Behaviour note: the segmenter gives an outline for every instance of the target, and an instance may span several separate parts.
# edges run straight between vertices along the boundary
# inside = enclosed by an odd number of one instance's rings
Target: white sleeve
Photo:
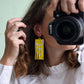
[[[18,84],[18,82],[14,77],[13,66],[9,66],[1,64],[0,65],[0,84]]]
[[[82,46],[81,44],[79,51],[77,52],[78,54],[78,61],[80,62],[81,66],[80,66],[82,74],[84,74],[84,43]]]
[[[81,65],[80,66],[78,69],[77,73],[78,75],[78,79],[81,83],[78,84],[84,84],[84,43],[82,46],[81,44],[79,51],[77,51],[78,55],[78,60]]]

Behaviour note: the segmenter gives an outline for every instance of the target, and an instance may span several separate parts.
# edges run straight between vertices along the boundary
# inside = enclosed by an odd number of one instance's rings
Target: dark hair
[[[45,46],[44,44],[44,60],[34,60],[35,50],[35,39],[38,38],[35,34],[33,29],[35,24],[42,24],[44,17],[45,16],[47,7],[50,5],[52,0],[34,0],[34,1],[31,6],[30,8],[24,17],[22,21],[24,23],[28,26],[27,27],[25,30],[24,28],[22,29],[25,33],[27,37],[25,42],[25,46],[20,45],[20,50],[19,55],[17,59],[16,63],[14,67],[16,77],[24,76],[29,75],[38,75],[42,73],[47,76],[49,75],[48,70],[47,72],[45,68],[45,64],[48,65],[49,65],[48,58]],[[64,55],[64,60],[70,68],[76,68],[80,66],[79,62],[78,64],[77,58],[78,58],[76,53],[72,50],[68,50],[70,51],[66,51]]]

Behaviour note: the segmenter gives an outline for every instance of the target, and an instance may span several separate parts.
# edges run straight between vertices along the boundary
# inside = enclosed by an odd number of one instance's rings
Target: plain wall
[[[6,24],[9,19],[17,17],[22,18],[24,16],[31,4],[34,0],[0,0],[0,60],[2,56],[3,56],[5,47],[5,37],[4,33],[6,28]]]

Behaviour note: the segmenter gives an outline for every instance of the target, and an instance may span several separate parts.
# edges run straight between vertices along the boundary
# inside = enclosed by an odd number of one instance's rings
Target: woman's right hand
[[[24,47],[25,42],[24,44],[25,39],[26,41],[26,36],[24,32],[20,30],[20,31],[17,32],[18,28],[21,27],[26,28],[26,26],[23,22],[19,22],[22,20],[19,18],[14,18],[10,20],[7,22],[7,24],[5,34],[5,41],[6,39],[5,44],[6,48],[5,46],[5,51],[3,56],[0,62],[1,63],[5,65],[13,65],[15,61],[19,54],[19,46],[21,43]],[[23,39],[19,39],[19,37],[23,37]]]

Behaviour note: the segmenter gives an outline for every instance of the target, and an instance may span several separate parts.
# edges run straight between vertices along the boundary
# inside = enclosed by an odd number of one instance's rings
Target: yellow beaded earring
[[[44,39],[38,38],[39,39],[35,39],[35,60],[44,60]]]

